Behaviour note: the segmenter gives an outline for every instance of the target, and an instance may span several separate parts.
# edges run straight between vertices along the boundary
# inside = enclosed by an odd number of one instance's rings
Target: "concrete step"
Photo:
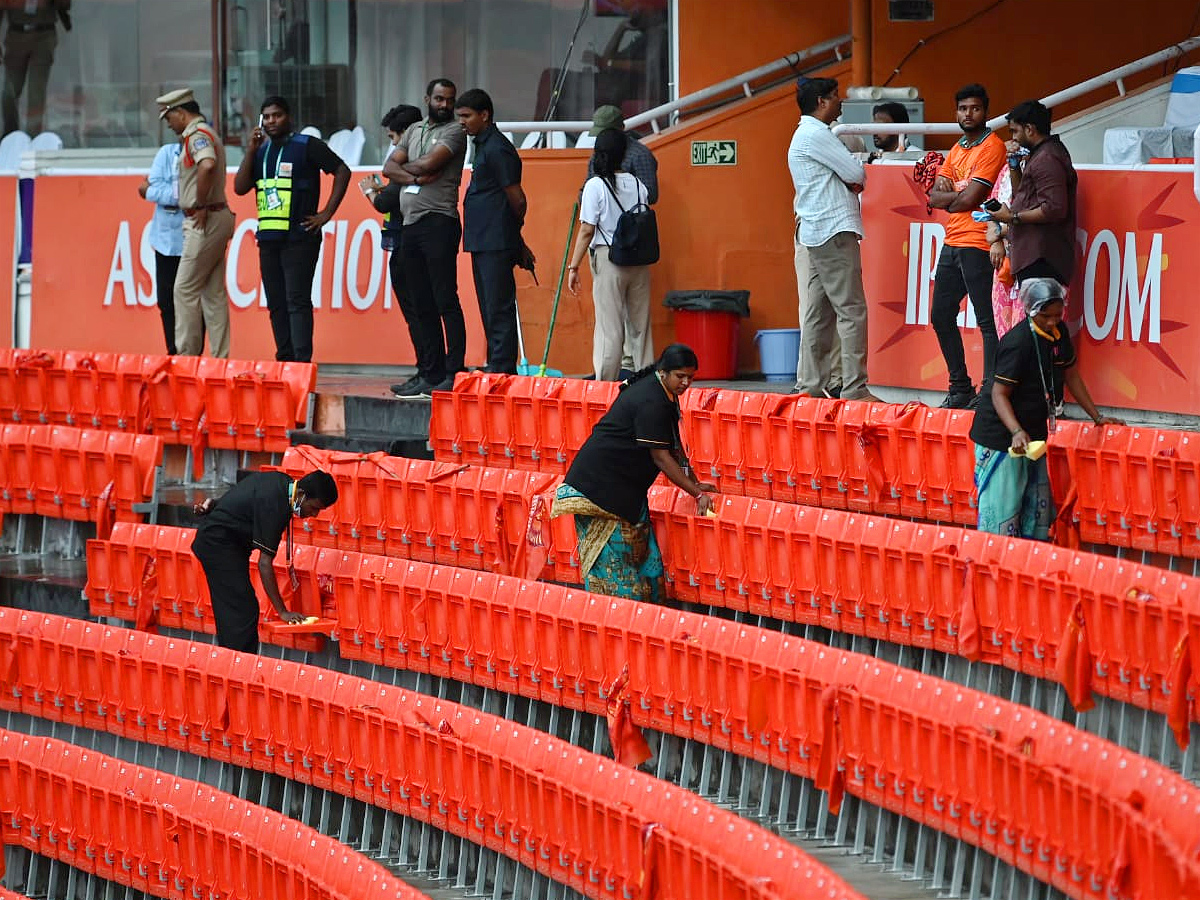
[[[428,435],[397,435],[378,432],[358,431],[350,435],[343,433],[327,433],[312,431],[292,431],[290,435],[293,445],[309,445],[323,449],[367,454],[377,452],[382,452],[395,456],[419,459],[433,459],[433,453],[428,441]]]

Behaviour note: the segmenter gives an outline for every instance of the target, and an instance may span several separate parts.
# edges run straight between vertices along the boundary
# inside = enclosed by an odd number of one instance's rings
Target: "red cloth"
[[[658,856],[657,847],[661,844],[661,840],[656,840],[655,835],[662,826],[656,822],[645,825],[641,830],[641,869],[638,880],[638,900],[651,900],[660,895],[657,867]]]
[[[148,555],[144,562],[140,579],[131,592],[130,601],[135,608],[135,629],[157,634],[157,619],[158,611],[157,602],[159,595],[156,559]]]
[[[974,662],[982,659],[981,633],[974,589],[975,573],[975,563],[968,558],[965,562],[964,584],[961,597],[960,618],[958,632],[958,651],[960,655]]]
[[[625,766],[636,767],[650,758],[651,754],[649,747],[641,731],[633,722],[629,713],[626,692],[629,679],[629,668],[627,663],[621,673],[609,687],[606,708],[606,715],[614,759]]]
[[[923,189],[926,195],[930,194],[935,184],[939,172],[945,160],[944,155],[937,151],[928,151],[923,158],[914,165],[913,176],[914,182]],[[927,213],[932,213],[932,206],[927,204]]]
[[[114,525],[115,507],[111,500],[115,487],[115,481],[110,481],[103,489],[97,501],[97,538],[101,540],[107,540],[110,536]]]
[[[1086,712],[1095,706],[1091,685],[1093,665],[1082,604],[1077,602],[1068,618],[1059,644],[1056,671],[1058,679],[1065,688],[1076,712]]]
[[[844,794],[845,775],[840,766],[842,750],[838,704],[839,686],[831,685],[823,689],[820,699],[820,754],[814,778],[814,785],[820,790],[828,791],[829,814],[835,815],[839,813]]]
[[[1193,674],[1193,661],[1191,657],[1189,635],[1186,630],[1174,649],[1166,681],[1170,692],[1167,711],[1167,721],[1174,734],[1180,749],[1186,751],[1190,742],[1191,704],[1188,693]]]

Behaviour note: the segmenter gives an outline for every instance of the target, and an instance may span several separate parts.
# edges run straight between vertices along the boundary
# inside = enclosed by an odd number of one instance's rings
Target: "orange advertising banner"
[[[16,264],[19,251],[17,226],[19,222],[18,195],[18,178],[14,175],[0,176],[0,210],[8,213],[0,213],[0,277],[6,287],[0,290],[0,347],[14,347],[14,293],[16,281]]]
[[[147,231],[154,206],[137,195],[140,175],[46,174],[35,179],[36,213],[34,218],[31,347],[141,353],[165,353],[154,283],[154,254]],[[410,365],[416,360],[407,328],[392,291],[388,270],[388,253],[380,247],[380,217],[354,185],[360,175],[356,172],[349,192],[333,220],[325,226],[318,276],[314,281],[314,362]],[[254,193],[236,198],[229,175],[227,189],[238,223],[227,256],[226,288],[231,310],[231,357],[273,360],[275,352],[258,265]],[[485,349],[468,254],[459,255],[459,295],[467,324],[469,364],[483,364]],[[464,173],[464,191],[470,173]]]
[[[1191,171],[1084,169],[1079,172],[1076,275],[1070,287],[1066,318],[1077,348],[1082,375],[1098,405],[1189,414],[1200,414],[1200,381],[1195,376],[1200,350],[1200,304],[1193,301],[1200,274],[1200,208],[1193,193]],[[862,244],[864,283],[870,307],[869,379],[875,384],[946,391],[947,373],[929,319],[934,273],[944,237],[945,213],[927,214],[925,194],[913,183],[910,167],[872,167],[863,205],[866,237]],[[971,375],[978,382],[982,368],[982,343],[972,312],[965,310],[960,317]]]

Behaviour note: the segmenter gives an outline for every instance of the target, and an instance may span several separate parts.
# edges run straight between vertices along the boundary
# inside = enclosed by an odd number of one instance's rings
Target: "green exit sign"
[[[691,162],[693,166],[737,166],[737,142],[733,140],[712,140],[710,141],[692,141],[691,146]]]

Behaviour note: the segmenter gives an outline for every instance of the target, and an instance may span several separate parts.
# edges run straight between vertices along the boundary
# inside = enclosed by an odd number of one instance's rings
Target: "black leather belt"
[[[53,23],[47,24],[22,24],[10,23],[9,30],[21,33],[35,33],[40,32],[53,31],[56,27]]]

